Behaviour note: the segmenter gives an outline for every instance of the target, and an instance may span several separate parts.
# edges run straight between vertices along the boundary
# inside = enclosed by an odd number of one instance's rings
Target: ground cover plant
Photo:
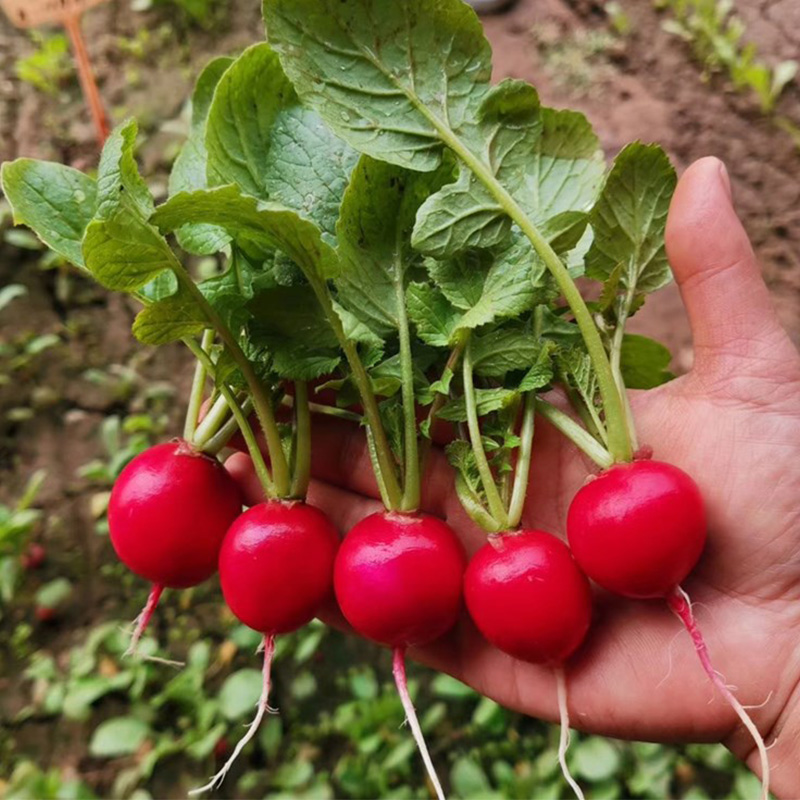
[[[696,563],[705,537],[702,503],[690,477],[639,450],[624,387],[647,388],[666,381],[669,356],[657,343],[625,334],[625,322],[668,277],[662,230],[675,175],[659,147],[636,144],[623,149],[608,174],[595,137],[583,115],[541,107],[535,89],[517,80],[489,86],[490,55],[475,15],[459,2],[404,1],[384,15],[368,2],[266,2],[269,39],[235,59],[216,59],[200,75],[194,97],[192,131],[171,175],[169,200],[156,208],[134,158],[136,123],[123,123],[106,144],[95,179],[60,165],[20,160],[3,168],[3,186],[18,222],[29,224],[49,246],[107,287],[143,301],[133,332],[146,345],[183,340],[198,362],[181,442],[159,445],[134,459],[115,485],[108,514],[111,537],[122,560],[155,587],[132,643],[142,633],[162,587],[198,584],[220,567],[223,594],[234,615],[264,636],[263,690],[256,718],[241,745],[253,736],[267,708],[273,637],[307,623],[334,590],[341,609],[355,630],[394,649],[397,687],[436,790],[442,795],[405,686],[404,649],[439,638],[457,621],[466,558],[448,525],[418,513],[423,473],[440,420],[451,424],[448,448],[463,506],[491,538],[467,569],[467,608],[488,639],[524,659],[559,664],[578,647],[589,623],[586,574],[608,589],[635,598],[664,596],[690,630],[704,664],[721,690],[679,585]],[[308,485],[312,448],[308,381],[335,395],[335,405],[314,404],[316,412],[362,421],[385,512],[362,521],[346,536],[337,556],[331,525],[302,503]],[[567,527],[574,555],[544,531],[518,532],[535,445],[534,416],[537,410],[606,471],[576,496]],[[515,586],[491,580],[492,563],[517,554],[524,566],[548,561],[554,589],[573,582],[572,634],[536,626],[534,641],[520,642],[518,632],[497,624]],[[215,458],[239,428],[268,500],[239,516],[240,501]],[[220,255],[221,273],[196,283],[184,255]],[[664,529],[663,552],[630,548],[630,539],[655,520]],[[654,474],[682,499],[671,518],[645,489]],[[600,299],[587,304],[573,281],[580,274],[603,284]],[[576,411],[571,416],[539,395],[560,386]],[[619,517],[602,517],[601,493],[616,493]],[[204,526],[186,525],[189,504]]]

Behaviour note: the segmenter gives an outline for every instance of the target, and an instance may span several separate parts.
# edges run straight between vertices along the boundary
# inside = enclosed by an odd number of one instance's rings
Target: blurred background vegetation
[[[212,773],[231,750],[253,712],[260,688],[258,636],[237,623],[225,609],[216,584],[166,595],[143,654],[185,660],[184,668],[122,657],[128,628],[148,589],[116,562],[107,539],[105,515],[109,489],[127,461],[150,444],[176,434],[191,367],[177,347],[151,353],[133,345],[128,332],[134,308],[89,284],[12,221],[0,202],[0,798],[182,797]],[[610,154],[629,138],[661,139],[680,165],[711,151],[728,159],[746,223],[760,251],[780,312],[794,336],[798,336],[800,102],[788,24],[770,16],[773,3],[715,0],[531,0],[484,22],[497,54],[496,76],[516,75],[534,81],[549,104],[578,106],[591,115]],[[388,654],[316,623],[278,642],[273,703],[277,707],[217,795],[225,797],[431,797],[393,685]],[[262,36],[257,2],[212,0],[115,0],[87,14],[84,29],[112,120],[136,114],[146,135],[140,154],[157,198],[166,191],[166,174],[189,127],[185,99],[198,68],[214,54],[233,54]],[[432,752],[454,798],[557,798],[570,796],[556,764],[557,731],[550,725],[506,711],[451,678],[411,666],[412,690]],[[67,40],[57,29],[23,33],[0,21],[0,159],[29,154],[89,168],[97,159],[92,130],[82,104]],[[754,798],[759,783],[720,745],[663,746],[574,735],[570,767],[592,798]],[[678,373],[691,365],[690,337],[676,293],[667,291],[638,324],[672,346]]]

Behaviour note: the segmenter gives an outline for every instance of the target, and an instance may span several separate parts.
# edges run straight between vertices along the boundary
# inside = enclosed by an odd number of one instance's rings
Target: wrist
[[[764,739],[768,749],[770,768],[770,791],[775,797],[785,799],[797,797],[797,788],[800,784],[800,712],[800,663],[795,663],[795,675],[780,711],[770,724],[759,726],[764,734]],[[724,744],[761,779],[761,772],[759,755],[748,734],[744,731],[736,730]]]

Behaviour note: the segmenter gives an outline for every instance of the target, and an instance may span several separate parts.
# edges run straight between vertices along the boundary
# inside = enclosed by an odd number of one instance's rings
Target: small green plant
[[[22,570],[22,554],[31,535],[41,516],[41,511],[32,507],[46,477],[46,472],[39,470],[31,476],[21,497],[13,506],[0,505],[0,610],[12,601],[18,586]]]
[[[49,35],[33,30],[30,35],[32,40],[36,47],[33,53],[17,60],[15,70],[17,77],[21,80],[48,94],[54,95],[64,83],[73,73],[70,60],[68,40],[64,34],[55,34]]]
[[[703,64],[707,73],[726,72],[736,90],[750,89],[757,95],[763,113],[770,113],[785,88],[796,76],[799,63],[795,60],[785,60],[771,67],[760,58],[756,44],[744,42],[745,24],[734,12],[734,0],[653,0],[657,9],[670,12],[672,18],[664,20],[662,27],[667,31],[682,38],[692,46],[696,56]]]
[[[578,29],[573,31],[563,31],[560,25],[544,22],[533,26],[531,33],[536,46],[552,78],[563,88],[576,95],[582,95],[611,76],[612,69],[607,58],[608,52],[617,44],[617,37],[607,31]],[[616,18],[621,26],[625,24],[621,16]],[[606,10],[611,16],[611,11],[606,6]]]
[[[181,23],[199,26],[205,29],[210,29],[218,20],[224,5],[217,0],[135,0],[132,6],[136,11],[144,11],[156,7],[175,12]]]

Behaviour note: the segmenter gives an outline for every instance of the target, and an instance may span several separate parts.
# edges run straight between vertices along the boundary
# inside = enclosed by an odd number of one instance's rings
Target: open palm
[[[716,667],[746,705],[760,706],[751,712],[764,736],[776,743],[772,751],[774,789],[786,797],[800,786],[800,469],[800,357],[776,319],[747,237],[732,208],[728,180],[721,163],[708,157],[694,164],[681,179],[671,208],[667,234],[668,253],[689,315],[694,336],[695,362],[692,372],[657,389],[631,395],[640,441],[652,447],[656,458],[678,465],[693,476],[703,491],[709,514],[709,538],[703,560],[684,586],[694,601]],[[688,639],[663,602],[634,602],[598,593],[595,620],[587,641],[568,665],[571,718],[577,728],[620,737],[659,740],[723,741],[756,768],[751,740],[728,705],[715,696]],[[512,659],[484,641],[466,616],[448,637],[411,655],[454,676],[507,707],[552,720],[558,716],[553,671]],[[324,509],[343,531],[380,506],[362,432],[338,420],[314,419],[314,484],[308,500]],[[523,524],[563,535],[568,504],[593,467],[544,420],[538,420],[530,488]],[[454,493],[452,475],[441,451],[434,450],[426,476],[423,509],[447,518],[472,553],[486,538],[465,516]],[[260,494],[245,455],[227,462],[254,502]]]

